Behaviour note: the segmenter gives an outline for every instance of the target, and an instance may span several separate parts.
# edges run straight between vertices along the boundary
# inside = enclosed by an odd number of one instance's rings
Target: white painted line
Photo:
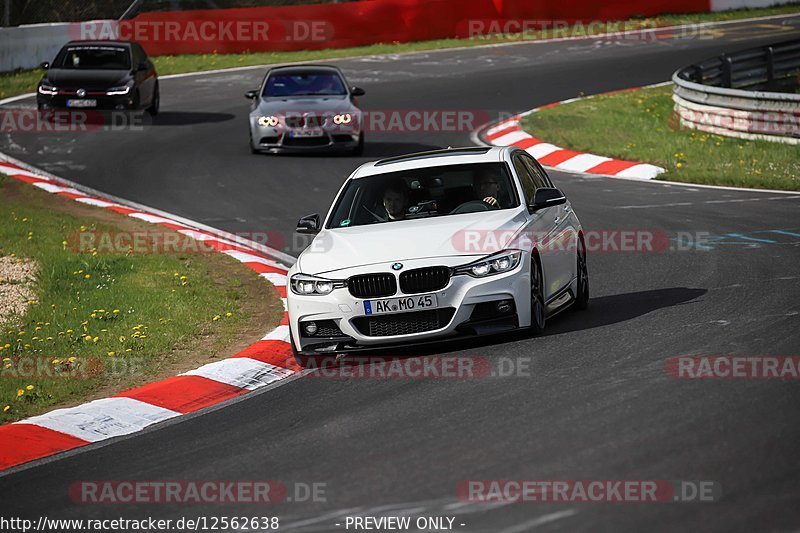
[[[494,145],[497,146],[510,146],[519,141],[526,139],[531,138],[531,135],[521,130],[517,131],[514,131],[507,134],[501,136],[489,142]]]
[[[143,220],[152,223],[156,224],[163,223],[168,223],[177,225],[181,226],[185,228],[188,227],[183,224],[174,220],[156,215],[145,213],[135,212],[137,213],[131,213],[129,216]]]
[[[31,184],[34,186],[42,189],[48,192],[53,193],[57,193],[64,192],[83,196],[86,194],[76,189],[70,187],[66,187],[55,184],[48,182],[38,182]]]
[[[289,344],[290,334],[290,329],[288,325],[280,325],[272,331],[265,336],[262,340],[276,340],[285,342]]]
[[[530,147],[526,149],[528,153],[538,160],[538,159],[557,151],[562,150],[562,148],[548,143],[541,143]]]
[[[557,165],[559,169],[581,172],[584,172],[598,165],[611,160],[611,158],[585,153],[581,153]]]
[[[286,266],[274,261],[241,251],[237,250],[225,250],[222,252],[241,262],[245,263],[249,262],[254,263],[259,263],[281,269],[288,272]]]
[[[664,172],[664,169],[650,164],[638,164],[622,171],[615,175],[622,177],[643,179],[648,180],[656,178],[660,174]]]
[[[98,441],[135,432],[155,423],[180,415],[180,413],[130,398],[116,397],[96,400],[79,406],[57,410],[21,421],[20,423],[37,425],[91,442]]]
[[[75,199],[75,200],[82,203],[98,207],[103,207],[103,208],[115,206],[116,207],[124,207],[124,206],[103,200],[98,198],[85,197]]]
[[[286,275],[282,274],[274,273],[263,273],[259,275],[272,283],[276,287],[286,287],[288,283],[288,279]]]
[[[181,375],[196,375],[244,389],[254,390],[289,376],[293,371],[249,358],[245,357],[235,357],[208,364]]]

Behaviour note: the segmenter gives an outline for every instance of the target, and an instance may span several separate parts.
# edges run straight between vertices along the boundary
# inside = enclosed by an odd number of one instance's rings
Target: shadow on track
[[[501,345],[531,339],[601,327],[627,321],[660,309],[686,304],[706,294],[706,289],[678,287],[613,295],[590,299],[589,309],[584,312],[576,313],[570,310],[550,319],[544,332],[536,337],[531,336],[528,330],[518,330],[502,334],[437,341],[420,345],[359,351],[351,355],[385,358],[403,358],[425,356],[431,356]]]
[[[153,119],[146,121],[145,125],[150,126],[172,126],[195,125],[210,123],[219,123],[228,121],[236,118],[235,115],[227,113],[201,112],[190,112],[162,111],[158,116]]]
[[[659,309],[685,304],[707,293],[707,289],[702,289],[681,287],[620,294],[590,299],[589,307],[585,312],[574,314],[569,312],[565,315],[556,317],[547,323],[547,327],[541,336],[547,336],[611,325],[633,319]]]

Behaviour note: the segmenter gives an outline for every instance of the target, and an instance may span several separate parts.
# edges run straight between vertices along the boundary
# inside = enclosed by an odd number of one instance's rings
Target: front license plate
[[[421,296],[413,296],[380,300],[364,300],[365,315],[371,315],[386,314],[407,312],[421,309],[436,308],[438,304],[436,295],[425,295]]]
[[[82,99],[78,100],[74,99],[70,99],[66,101],[67,107],[76,108],[92,108],[97,106],[97,100],[91,99]]]
[[[320,137],[325,134],[320,130],[292,130],[287,133],[291,137],[299,138],[312,137]]]

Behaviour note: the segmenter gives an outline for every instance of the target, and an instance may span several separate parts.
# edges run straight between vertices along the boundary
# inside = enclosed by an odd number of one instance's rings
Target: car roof
[[[393,172],[438,166],[444,166],[475,163],[502,162],[510,149],[506,147],[474,147],[451,148],[440,150],[420,152],[385,159],[365,164],[358,168],[352,175],[353,179]]]
[[[131,41],[111,40],[74,40],[67,43],[63,46],[86,45],[109,45],[125,47],[129,47],[133,44]]]
[[[330,71],[338,73],[341,73],[340,69],[334,66],[328,65],[307,64],[305,65],[292,65],[273,67],[269,68],[269,73],[281,72],[282,73],[304,72],[315,71]]]

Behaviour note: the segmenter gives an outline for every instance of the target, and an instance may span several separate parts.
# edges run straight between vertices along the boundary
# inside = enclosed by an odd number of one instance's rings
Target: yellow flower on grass
[[[3,411],[4,413],[8,411],[9,409],[10,411],[10,405],[5,405],[5,408],[4,406]]]
[[[99,339],[99,337],[95,337],[91,340],[95,343],[97,343]]]
[[[115,356],[116,352],[112,351],[109,351],[108,353],[107,351],[107,355],[111,357]]]
[[[19,397],[23,395],[25,391],[22,389],[18,389],[17,392],[17,397]]]
[[[115,314],[120,313],[120,310],[119,309],[115,309],[111,312]]]
[[[220,315],[215,315],[212,319],[212,321],[217,321],[221,318]]]
[[[68,362],[71,363],[75,362],[76,361],[76,357],[74,356],[72,356],[68,358]]]
[[[226,312],[226,317],[232,317],[232,313],[230,312]]]
[[[679,162],[678,162],[676,166],[677,168],[681,168],[683,167],[683,163]]]
[[[34,389],[34,386],[32,385],[27,385],[26,388],[26,390],[30,391]]]
[[[86,279],[90,279],[91,277],[91,275],[89,274],[85,274],[84,278]]]
[[[61,360],[56,358],[51,361],[52,364],[60,364],[61,362]]]

